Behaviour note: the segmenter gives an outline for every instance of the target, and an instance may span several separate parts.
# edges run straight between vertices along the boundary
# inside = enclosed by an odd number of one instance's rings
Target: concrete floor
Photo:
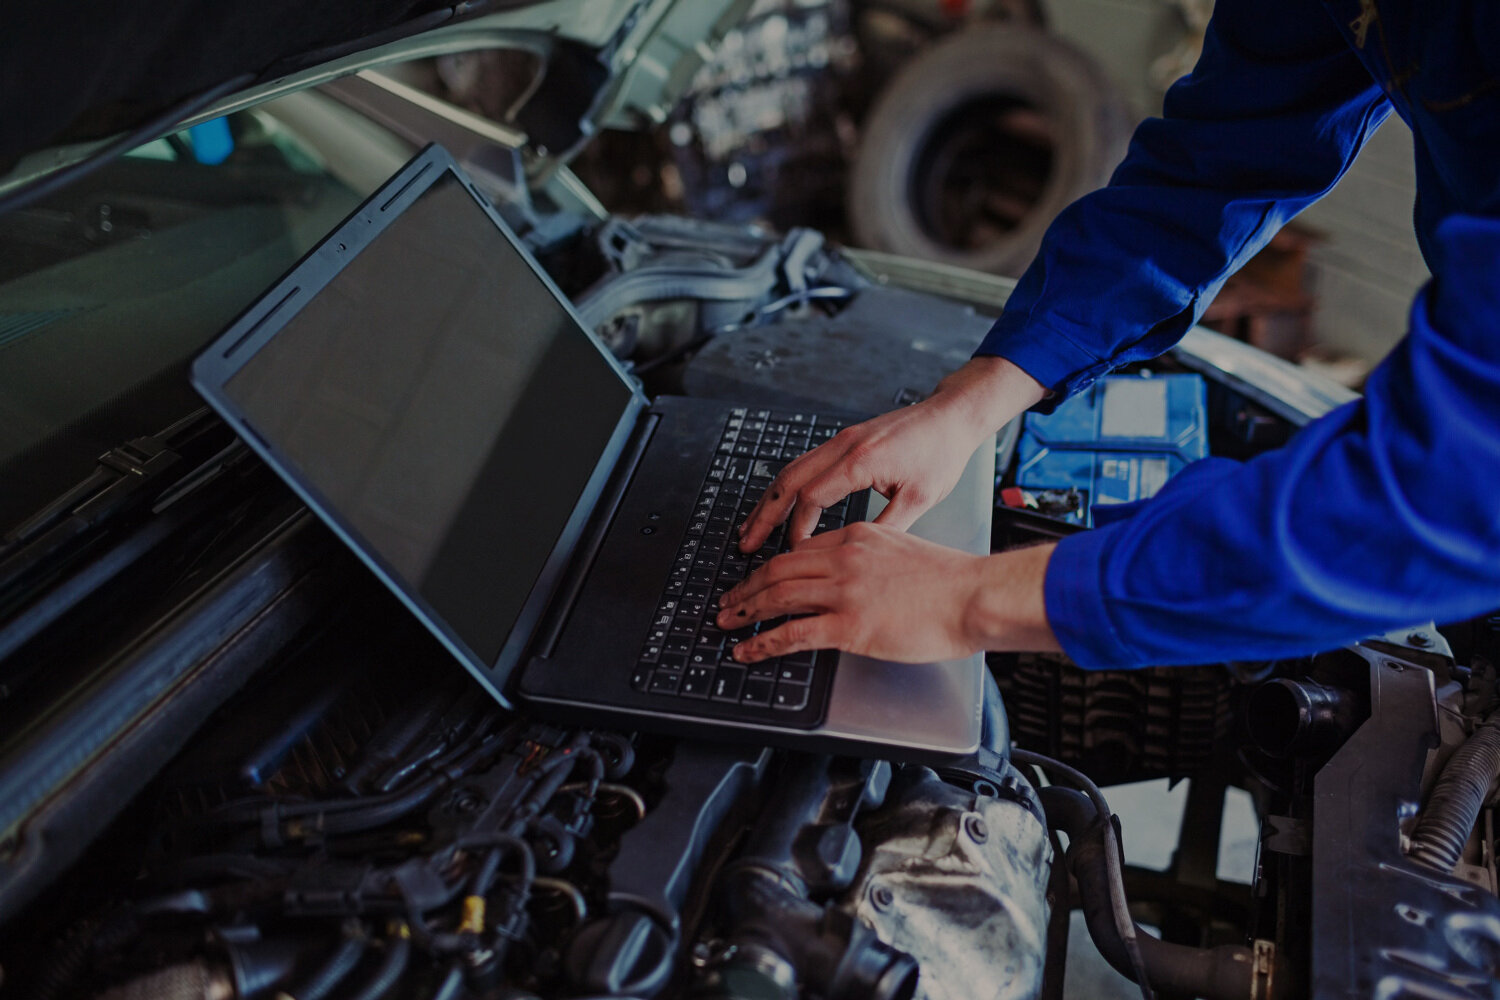
[[[1185,782],[1170,790],[1164,780],[1104,788],[1104,794],[1121,821],[1127,863],[1164,870],[1170,863],[1186,801],[1188,786]],[[1141,996],[1135,984],[1116,973],[1098,953],[1090,941],[1080,913],[1073,912],[1063,993],[1068,1000],[1128,1000]],[[1249,884],[1253,874],[1258,840],[1258,825],[1249,795],[1240,789],[1229,789],[1218,856],[1218,877]]]

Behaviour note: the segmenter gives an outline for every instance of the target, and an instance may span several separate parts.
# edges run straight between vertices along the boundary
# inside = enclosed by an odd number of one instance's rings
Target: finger
[[[758,592],[730,610],[730,624],[733,628],[786,615],[827,612],[838,598],[839,590],[829,578],[815,579],[797,579],[778,582]]]
[[[848,458],[847,452],[840,462],[809,481],[798,492],[787,531],[789,541],[794,545],[811,535],[823,510],[848,496],[855,491],[872,485],[868,476],[862,475]]]
[[[830,559],[826,552],[784,553],[776,557],[743,581],[723,594],[719,600],[721,610],[718,617],[721,627],[736,627],[743,622],[743,616],[735,614],[740,605],[758,593],[775,584],[794,579],[813,579],[830,575]]]
[[[754,662],[768,658],[811,649],[837,648],[842,634],[842,621],[837,615],[823,614],[811,617],[796,619],[746,640],[735,647],[734,658],[742,662]]]
[[[846,446],[836,438],[791,461],[774,479],[742,525],[740,547],[742,551],[753,551],[763,545],[772,530],[785,519],[803,485],[841,458]]]
[[[797,553],[805,553],[834,548],[848,541],[847,527],[841,528],[800,539],[794,543],[790,551]]]
[[[885,525],[901,531],[907,531],[915,521],[935,503],[924,491],[912,486],[905,486],[893,491],[886,506],[874,520],[875,523]]]

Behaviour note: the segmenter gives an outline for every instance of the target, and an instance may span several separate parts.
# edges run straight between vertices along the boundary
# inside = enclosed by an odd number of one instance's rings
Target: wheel
[[[850,179],[847,213],[855,238],[865,246],[1001,274],[1018,275],[1030,261],[1048,224],[1071,200],[1104,184],[1124,152],[1131,120],[1124,102],[1087,55],[1036,28],[1020,24],[988,22],[974,25],[927,48],[888,83],[867,117]]]

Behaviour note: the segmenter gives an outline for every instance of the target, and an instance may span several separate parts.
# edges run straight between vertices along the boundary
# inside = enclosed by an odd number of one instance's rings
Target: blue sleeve
[[[1345,41],[1322,4],[1290,0],[1218,3],[1196,69],[1168,92],[1163,118],[1143,121],[1110,185],[1077,201],[1056,218],[1001,316],[975,353],[1005,356],[1054,392],[1042,408],[1049,408],[1119,364],[1155,356],[1170,348],[1198,318],[1229,275],[1262,247],[1286,221],[1337,183],[1369,135],[1390,111],[1389,101]]]
[[[1221,461],[1182,473],[1131,518],[1062,540],[1054,554],[1044,583],[1048,617],[1065,650],[1084,667],[1105,668],[1269,658],[1312,652],[1425,620],[1459,621],[1500,606],[1500,218],[1452,215],[1432,236],[1448,264],[1413,304],[1408,335],[1370,377],[1365,396],[1304,427],[1287,446],[1241,465]]]

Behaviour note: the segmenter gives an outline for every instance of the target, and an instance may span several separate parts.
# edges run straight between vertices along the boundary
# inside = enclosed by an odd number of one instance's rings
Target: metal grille
[[[1231,680],[1221,667],[1153,668],[1131,671],[1084,671],[1061,656],[994,654],[988,659],[1001,688],[1015,744],[1075,764],[1100,783],[1110,784],[1164,777],[1185,778],[1210,766],[1220,743],[1229,735],[1232,717],[1230,709]]]

